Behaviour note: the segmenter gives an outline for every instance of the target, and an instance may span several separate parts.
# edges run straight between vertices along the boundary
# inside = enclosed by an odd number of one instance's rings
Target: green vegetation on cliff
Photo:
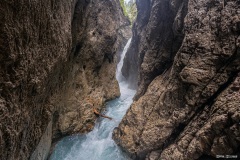
[[[128,17],[128,13],[127,13],[125,4],[124,0],[120,0],[120,4],[123,10],[124,15]]]
[[[136,1],[135,0],[131,0],[128,2],[123,1],[125,0],[120,0],[120,3],[124,13],[124,15],[128,17],[131,22],[131,23],[135,20],[137,13]]]

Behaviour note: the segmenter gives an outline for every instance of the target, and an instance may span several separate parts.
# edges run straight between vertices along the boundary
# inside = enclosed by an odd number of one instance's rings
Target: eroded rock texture
[[[78,0],[60,0],[56,1],[52,0],[40,0],[34,1],[20,0],[3,0],[0,4],[0,119],[0,159],[8,160],[25,159],[46,159],[49,150],[53,133],[54,138],[58,138],[64,135],[79,132],[85,132],[90,131],[96,118],[92,111],[92,105],[101,110],[105,101],[117,97],[119,94],[118,84],[115,78],[116,59],[116,55],[129,37],[129,35],[123,34],[129,24],[128,20],[124,17],[118,0],[96,0],[92,1]]]
[[[66,134],[76,132],[88,132],[94,127],[95,115],[93,113],[92,105],[100,110],[102,108],[105,101],[115,98],[120,95],[117,80],[115,79],[116,63],[116,55],[123,50],[122,49],[127,40],[131,35],[125,33],[129,33],[129,21],[122,15],[122,11],[118,1],[98,1],[92,1],[88,2],[84,1],[77,1],[75,8],[75,12],[73,16],[72,28],[73,44],[72,50],[73,54],[73,58],[72,73],[66,73],[74,75],[74,79],[72,81],[62,93],[56,100],[56,102],[53,96],[53,103],[60,107],[55,113],[59,120],[55,127],[59,132],[59,134]],[[63,99],[62,103],[59,99]]]
[[[221,1],[201,0],[197,1],[191,0],[187,1],[181,0],[156,0],[150,1],[146,0],[144,1],[137,1],[138,9],[146,9],[146,18],[140,18],[139,14],[133,28],[133,41],[130,50],[138,59],[137,67],[129,64],[126,58],[125,63],[139,73],[138,81],[139,89],[135,97],[136,101],[132,104],[119,126],[114,132],[113,137],[117,143],[135,159],[198,159],[203,159],[207,157],[215,157],[216,155],[235,154],[239,152],[240,144],[240,124],[239,82],[240,60],[240,1],[233,0]],[[127,78],[130,76],[131,72],[127,72],[123,69]],[[142,8],[140,7],[144,4],[150,7]],[[144,11],[139,10],[139,13]]]

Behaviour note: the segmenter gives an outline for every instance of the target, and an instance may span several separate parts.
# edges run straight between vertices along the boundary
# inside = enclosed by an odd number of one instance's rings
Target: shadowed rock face
[[[133,38],[132,38],[130,46],[125,56],[124,60],[124,64],[122,68],[122,73],[128,82],[130,87],[133,88],[137,88],[137,84],[138,68],[138,61],[141,60],[137,57],[141,54],[138,55],[139,51],[140,40],[145,37],[142,33],[144,28],[148,22],[150,14],[150,1],[143,1],[140,3],[136,3],[137,5],[138,14],[136,20],[136,21],[133,25],[132,33]]]
[[[150,13],[148,22],[143,23],[143,27],[137,27],[140,23],[140,13],[134,25],[133,32],[133,41],[130,49],[133,55],[138,58],[137,67],[129,64],[126,58],[125,62],[131,68],[135,67],[138,71],[138,82],[139,86],[136,99],[121,122],[118,128],[115,129],[113,137],[117,143],[135,159],[190,159],[203,159],[207,157],[214,157],[217,155],[236,154],[239,150],[240,144],[240,107],[239,98],[240,90],[239,86],[240,56],[240,17],[239,0],[217,1],[204,0],[196,1],[191,0],[187,1],[161,0],[160,1],[137,1],[138,6],[144,3],[148,3],[151,7],[141,8],[147,10],[145,12]],[[131,72],[124,71],[126,77],[130,77]]]
[[[137,3],[138,13],[136,21],[133,26],[133,37],[131,45],[128,51],[124,60],[124,65],[122,70],[123,74],[127,79],[130,83],[130,87],[137,88],[138,85],[137,95],[135,95],[135,99],[137,99],[145,93],[148,86],[154,78],[162,73],[166,70],[172,65],[173,59],[176,53],[181,45],[183,38],[183,20],[187,12],[187,3],[184,1],[173,1],[169,2],[163,1],[153,1],[145,0],[140,3]]]
[[[28,1],[24,0],[20,1],[16,0],[11,1],[3,0],[0,4],[0,119],[0,159],[29,159],[32,153],[31,159],[43,159],[47,157],[51,143],[51,138],[59,138],[65,135],[80,132],[87,132],[91,130],[93,126],[95,118],[92,109],[92,105],[101,110],[105,101],[119,96],[119,90],[117,82],[115,78],[116,56],[131,35],[122,33],[130,29],[128,20],[124,17],[118,0],[107,0],[103,1],[97,0],[92,1],[78,0],[72,0],[68,1],[62,0],[55,1],[51,0]]]

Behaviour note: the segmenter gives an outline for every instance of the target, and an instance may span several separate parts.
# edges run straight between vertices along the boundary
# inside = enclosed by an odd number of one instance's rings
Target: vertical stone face
[[[71,50],[71,22],[73,2],[60,1],[56,3],[53,1],[43,0],[34,2],[26,1],[2,1],[0,5],[0,38],[0,78],[0,102],[0,120],[0,151],[1,159],[28,159],[31,153],[35,148],[46,128],[51,118],[50,107],[47,99],[54,94],[56,88],[59,88],[58,83],[60,79],[54,77],[60,75],[61,65],[65,63]]]
[[[146,27],[149,20],[150,12],[150,2],[149,0],[145,0],[140,3],[136,3],[138,12],[135,22],[133,23],[132,32],[132,38],[130,46],[128,50],[124,59],[124,64],[122,69],[122,73],[124,77],[125,77],[129,84],[129,87],[133,88],[137,88],[137,79],[139,71],[139,67],[138,64],[140,64],[140,58],[137,58],[140,56],[139,51],[139,46],[142,38],[143,40],[145,36],[140,36],[143,35],[144,35],[144,30]]]
[[[175,55],[181,45],[182,40],[184,35],[183,30],[183,20],[187,12],[187,1],[155,1],[145,0],[137,3],[138,12],[139,12],[135,22],[133,26],[133,37],[131,45],[128,51],[124,62],[125,64],[123,68],[123,75],[127,78],[130,83],[130,87],[134,87],[138,86],[137,95],[136,93],[135,99],[137,99],[145,93],[147,88],[150,83],[154,78],[162,73],[169,68],[172,64]]]
[[[85,1],[81,0],[63,1],[43,0],[35,1],[17,0],[11,1],[3,0],[0,5],[0,120],[0,159],[29,159],[33,152],[32,159],[37,153],[43,157],[35,157],[41,159],[47,156],[49,150],[43,149],[43,145],[49,146],[52,136],[47,132],[53,130],[54,138],[58,138],[64,135],[79,132],[86,132],[92,129],[95,117],[92,112],[92,105],[97,108],[101,109],[105,101],[117,97],[119,93],[118,85],[115,78],[116,56],[114,55],[122,49],[117,46],[122,46],[130,36],[121,34],[126,29],[128,29],[129,22],[123,15],[118,1]],[[48,125],[53,122],[53,127]]]
[[[138,70],[139,74],[138,81],[139,87],[135,102],[133,103],[117,129],[114,130],[113,139],[135,159],[200,159],[206,156],[214,157],[218,154],[236,154],[239,150],[239,142],[240,131],[239,124],[240,104],[236,98],[239,94],[239,88],[234,86],[238,86],[238,80],[240,68],[240,53],[239,44],[240,26],[239,7],[240,1],[208,1],[204,0],[196,1],[191,0],[187,1],[167,1],[163,0],[157,1],[152,0],[150,4],[150,17],[144,29],[133,27],[133,40],[138,43],[131,46],[130,50],[138,51]],[[135,26],[140,22],[136,19]],[[138,5],[143,2],[137,1]]]

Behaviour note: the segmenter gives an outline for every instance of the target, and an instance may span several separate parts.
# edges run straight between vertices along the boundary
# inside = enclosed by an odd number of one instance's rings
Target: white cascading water
[[[122,52],[120,60],[117,66],[116,77],[119,83],[123,82],[125,80],[122,74],[121,70],[123,66],[123,64],[124,58],[129,47],[131,42],[131,38],[130,38],[124,48],[123,52]],[[121,85],[120,88],[121,90]]]
[[[107,103],[106,111],[104,114],[113,118],[113,120],[106,119],[103,118],[99,118],[93,130],[85,135],[78,135],[66,137],[61,140],[56,146],[51,156],[50,155],[50,160],[125,160],[129,159],[119,148],[112,139],[112,133],[114,128],[117,127],[131,104],[135,91],[128,88],[128,84],[123,81],[123,77],[121,71],[123,64],[123,60],[131,41],[131,38],[126,45],[122,54],[120,61],[117,66],[116,76],[119,83],[121,95],[120,97]]]

